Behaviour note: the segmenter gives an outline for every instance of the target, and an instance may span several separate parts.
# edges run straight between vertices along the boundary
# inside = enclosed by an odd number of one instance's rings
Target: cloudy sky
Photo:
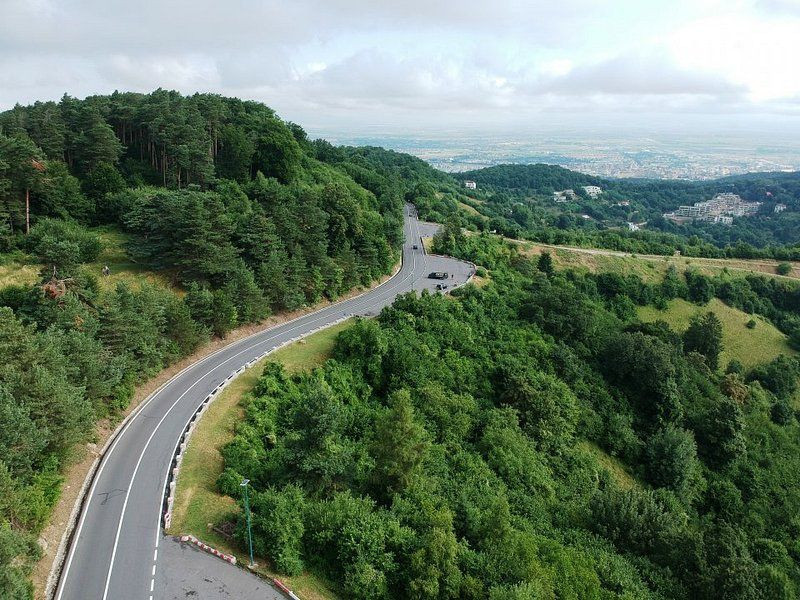
[[[677,126],[722,119],[745,126],[800,123],[800,0],[124,0],[0,0],[0,109],[40,99],[58,99],[64,91],[77,97],[120,90],[149,91],[160,86],[185,92],[210,91],[264,101],[288,119],[322,130],[381,127],[413,132],[430,127],[496,128],[604,119],[625,124],[656,121]]]

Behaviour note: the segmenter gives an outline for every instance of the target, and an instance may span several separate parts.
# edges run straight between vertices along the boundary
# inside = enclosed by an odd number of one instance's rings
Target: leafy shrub
[[[69,269],[79,264],[96,260],[102,250],[102,246],[99,236],[85,229],[76,223],[72,222],[52,219],[42,219],[33,227],[26,241],[27,248],[46,264],[54,265],[60,269]]]

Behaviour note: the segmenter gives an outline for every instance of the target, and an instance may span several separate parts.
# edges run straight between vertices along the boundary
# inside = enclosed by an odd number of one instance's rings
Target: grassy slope
[[[544,251],[549,251],[553,256],[555,265],[560,268],[574,268],[591,272],[617,272],[622,274],[635,273],[643,277],[647,281],[660,281],[671,264],[680,272],[690,269],[709,276],[717,275],[726,270],[735,276],[742,276],[750,273],[767,276],[780,277],[776,272],[778,261],[733,259],[714,259],[677,256],[628,255],[604,254],[602,250],[598,251],[562,247],[510,240],[523,246],[523,254],[537,255]],[[788,277],[793,278],[800,278],[800,264],[792,262],[793,270]]]
[[[714,298],[707,306],[699,306],[680,299],[671,302],[667,310],[661,311],[651,306],[640,307],[637,312],[643,321],[665,320],[676,332],[682,332],[687,328],[692,315],[712,311],[719,317],[723,327],[723,350],[719,364],[724,368],[731,359],[737,359],[747,367],[769,361],[781,354],[792,355],[796,353],[788,344],[787,337],[762,317],[749,314],[728,306],[719,300]],[[752,318],[758,323],[754,329],[748,329],[745,324]]]
[[[25,286],[34,284],[38,280],[41,265],[29,261],[22,255],[0,255],[0,289],[10,285]]]
[[[170,534],[192,534],[222,550],[236,554],[239,560],[247,560],[243,553],[222,536],[209,528],[209,524],[216,524],[238,509],[234,500],[215,491],[215,482],[222,470],[222,460],[219,450],[233,437],[236,423],[242,419],[241,398],[252,389],[259,377],[267,360],[282,362],[288,372],[297,372],[311,369],[323,363],[330,356],[337,334],[350,325],[350,320],[317,333],[305,339],[278,350],[237,378],[214,402],[196,428],[186,452],[177,485],[175,509]],[[297,577],[282,578],[302,597],[309,599],[327,599],[336,597],[328,584],[313,574],[304,574]],[[267,575],[274,575],[268,568],[258,569]],[[262,565],[267,562],[263,559],[255,561]]]
[[[103,289],[111,289],[121,282],[127,283],[134,289],[140,287],[142,283],[148,283],[165,287],[173,287],[166,275],[148,270],[146,266],[136,263],[127,253],[125,248],[130,239],[128,235],[110,227],[102,227],[91,230],[100,236],[104,248],[96,261],[85,265],[93,274],[97,276]],[[111,273],[108,277],[102,277],[101,272],[104,265],[109,266]]]
[[[544,249],[554,253],[556,267],[569,268],[585,268],[592,272],[604,271],[635,272],[644,277],[654,278],[663,275],[669,265],[674,265],[680,272],[690,267],[706,275],[715,275],[725,268],[739,274],[752,273],[777,276],[777,267],[782,261],[767,259],[725,259],[693,258],[678,256],[632,255],[618,256],[598,254],[592,254],[586,249],[570,248],[522,241],[506,238],[512,242],[525,246],[524,252],[538,254]],[[475,207],[459,200],[459,208],[468,216],[480,214]],[[787,277],[800,279],[800,261],[788,261],[792,268]],[[470,201],[480,204],[484,202],[470,197]]]
[[[601,468],[608,471],[617,484],[623,489],[639,488],[643,487],[641,483],[637,481],[630,471],[628,466],[618,459],[610,455],[591,441],[583,440],[578,443],[579,448],[586,453],[593,457]]]
[[[480,214],[474,207],[467,204],[459,201],[458,204],[461,209],[469,215],[475,216],[476,215],[480,216]]]
[[[102,244],[101,254],[96,260],[83,266],[97,277],[102,290],[112,289],[120,282],[128,283],[135,290],[145,282],[164,287],[172,288],[177,294],[181,291],[172,285],[167,275],[150,271],[143,265],[137,263],[127,255],[125,247],[131,237],[116,229],[108,226],[89,229],[100,236]],[[34,285],[39,279],[39,273],[44,266],[31,256],[20,253],[0,254],[0,289],[10,285]],[[101,272],[104,265],[109,266],[111,273],[109,277],[102,277]]]

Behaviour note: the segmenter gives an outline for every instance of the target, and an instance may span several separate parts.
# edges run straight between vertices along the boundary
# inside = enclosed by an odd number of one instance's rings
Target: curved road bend
[[[176,572],[179,565],[198,560],[197,556],[176,552],[161,529],[162,500],[166,477],[175,445],[186,424],[205,397],[233,371],[273,347],[313,329],[322,327],[348,315],[373,315],[392,302],[397,295],[412,290],[433,289],[437,281],[426,278],[431,271],[446,271],[451,274],[450,285],[466,283],[473,268],[462,261],[426,255],[420,241],[420,226],[412,206],[405,206],[403,260],[401,270],[384,284],[362,295],[327,307],[231,344],[185,369],[149,398],[116,438],[104,456],[90,488],[66,557],[55,595],[55,600],[149,600],[199,595],[183,585],[186,573]],[[206,578],[211,587],[200,593],[203,598],[243,597],[242,590],[233,591]],[[262,585],[257,597],[268,597]],[[182,587],[188,594],[175,593]],[[213,559],[221,566],[227,563]]]

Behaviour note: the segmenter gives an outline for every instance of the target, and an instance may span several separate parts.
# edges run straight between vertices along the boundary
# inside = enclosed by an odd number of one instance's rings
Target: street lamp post
[[[241,482],[240,486],[244,488],[245,506],[247,523],[247,527],[249,546],[249,550],[250,562],[249,567],[252,568],[256,566],[253,557],[253,551],[251,527],[251,516],[249,506],[248,489],[249,479],[245,479]]]

